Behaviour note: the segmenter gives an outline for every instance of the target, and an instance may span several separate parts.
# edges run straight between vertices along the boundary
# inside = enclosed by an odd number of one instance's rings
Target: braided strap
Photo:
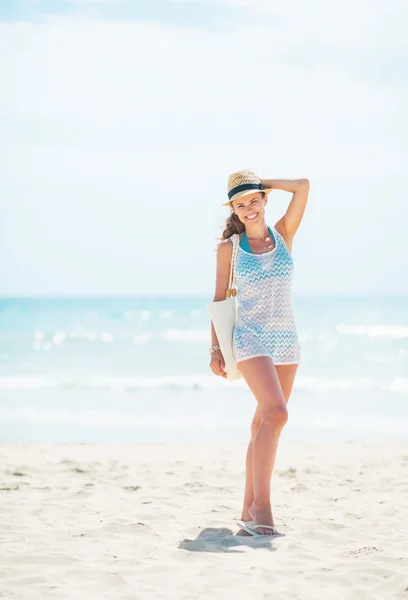
[[[226,292],[226,298],[229,298],[231,296],[236,296],[235,273],[235,269],[236,257],[239,244],[239,234],[233,234],[230,239],[231,239],[233,246],[231,261],[229,281],[228,288]]]

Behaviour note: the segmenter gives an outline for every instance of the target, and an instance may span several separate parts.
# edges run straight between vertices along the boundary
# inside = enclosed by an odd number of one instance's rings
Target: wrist
[[[211,356],[214,352],[215,352],[220,350],[220,346],[217,344],[213,345],[212,345],[209,350]]]

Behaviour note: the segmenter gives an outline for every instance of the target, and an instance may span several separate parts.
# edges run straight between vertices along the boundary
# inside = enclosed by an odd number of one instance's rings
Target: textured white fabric
[[[233,381],[242,377],[237,365],[233,351],[232,341],[236,318],[236,298],[232,296],[224,300],[212,302],[206,305],[211,318],[217,337],[225,363],[225,370],[228,381]],[[230,238],[233,244],[233,248],[230,271],[229,286],[230,291],[235,279],[234,266],[237,254],[239,242],[239,235],[235,234]]]
[[[249,253],[239,246],[236,259],[237,311],[237,317],[233,335],[233,351],[237,362],[259,356],[270,356],[276,364],[297,364],[301,362],[301,350],[292,305],[292,280],[294,263],[283,238],[275,228],[271,228],[276,246],[272,251],[262,254]]]

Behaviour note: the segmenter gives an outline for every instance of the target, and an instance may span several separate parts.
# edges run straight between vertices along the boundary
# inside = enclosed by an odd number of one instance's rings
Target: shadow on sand
[[[189,551],[208,552],[216,552],[233,553],[242,552],[241,546],[245,546],[250,547],[255,549],[262,548],[272,551],[277,550],[272,545],[274,541],[284,534],[279,534],[275,536],[252,536],[241,530],[235,535],[229,528],[212,528],[208,527],[199,533],[195,540],[185,539],[179,543],[179,548]]]

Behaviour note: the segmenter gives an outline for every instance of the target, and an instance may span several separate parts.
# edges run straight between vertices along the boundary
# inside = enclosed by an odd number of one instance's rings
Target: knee
[[[286,423],[287,423],[288,419],[288,411],[286,406],[282,406],[264,410],[262,420],[263,423],[269,424],[273,425],[278,428],[283,428]]]

